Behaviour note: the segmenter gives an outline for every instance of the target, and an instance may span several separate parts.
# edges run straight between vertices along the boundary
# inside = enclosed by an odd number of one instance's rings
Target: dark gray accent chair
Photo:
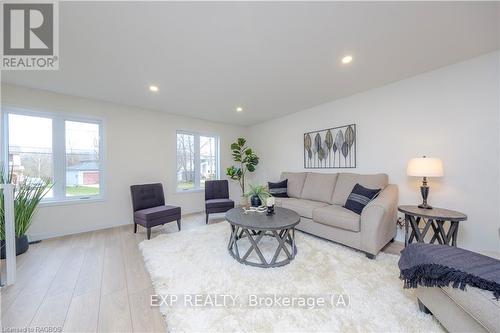
[[[163,225],[168,222],[177,221],[177,225],[180,232],[181,228],[181,208],[176,206],[169,205],[165,205],[165,199],[162,184],[158,183],[152,184],[134,185],[130,187],[131,191],[133,209],[134,213],[134,233],[137,233],[137,225],[139,224],[147,229],[147,239],[150,239],[151,233],[151,228],[156,226]]]
[[[226,212],[231,209],[235,207],[234,201],[230,200],[229,197],[228,180],[214,180],[210,181],[205,181],[205,202],[206,220],[206,224],[208,224],[209,214],[216,213],[221,213]]]

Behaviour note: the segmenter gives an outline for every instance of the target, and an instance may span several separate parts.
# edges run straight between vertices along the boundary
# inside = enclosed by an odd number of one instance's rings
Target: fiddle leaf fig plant
[[[247,172],[254,172],[259,162],[259,157],[254,153],[252,149],[246,146],[246,138],[239,138],[230,146],[232,153],[233,160],[238,163],[226,169],[226,174],[233,180],[238,181],[241,188],[243,195],[245,192],[245,176]]]

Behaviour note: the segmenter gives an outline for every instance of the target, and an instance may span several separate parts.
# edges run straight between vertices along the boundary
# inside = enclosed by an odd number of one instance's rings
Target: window
[[[191,189],[195,187],[195,166],[194,168],[195,160],[195,144],[194,146],[195,135],[186,133],[177,133],[177,188],[180,190],[184,190]]]
[[[99,195],[100,179],[100,159],[99,144],[100,140],[99,129],[99,124],[73,121],[65,121],[65,133],[66,143],[65,147],[66,157],[66,184],[65,191],[67,197],[82,196],[92,196]]]
[[[200,184],[203,188],[206,180],[214,180],[218,178],[218,160],[217,152],[217,141],[215,137],[205,136],[199,136],[200,144],[200,166],[199,170],[200,174]]]
[[[204,188],[205,181],[219,179],[219,152],[218,139],[216,136],[204,135],[189,132],[177,131],[177,189],[180,191]]]
[[[9,169],[13,171],[14,180],[29,180],[34,182],[49,178],[53,187],[43,200],[56,201],[97,198],[102,196],[102,181],[103,177],[101,148],[102,144],[102,126],[100,120],[76,119],[59,115],[51,115],[40,113],[8,110],[4,119],[8,133],[8,140],[7,145]]]
[[[52,118],[35,117],[13,114],[9,114],[8,118],[9,126],[9,170],[13,170],[13,182],[28,180],[34,182],[40,181],[42,179],[49,179],[53,181],[53,161],[52,138]],[[46,194],[46,198],[53,198],[53,190]]]

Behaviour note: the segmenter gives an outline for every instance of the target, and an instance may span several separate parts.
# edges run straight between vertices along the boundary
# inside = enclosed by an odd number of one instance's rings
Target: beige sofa
[[[463,291],[459,289],[448,287],[423,287],[419,286],[416,290],[420,308],[425,313],[431,312],[447,330],[449,332],[493,332],[500,333],[500,301],[495,300],[491,292],[472,287],[468,287]],[[500,253],[483,253],[500,260]]]
[[[302,217],[297,229],[365,252],[369,258],[373,259],[383,247],[396,236],[396,226],[398,194],[398,189],[396,185],[388,184],[388,178],[387,174],[364,175],[349,173],[327,173],[304,172],[298,173],[284,172],[281,176],[281,180],[288,179],[287,193],[290,198],[276,198],[276,205],[296,211]],[[343,207],[348,197],[356,183],[368,188],[374,189],[379,188],[383,189],[377,197],[369,203],[359,215]]]

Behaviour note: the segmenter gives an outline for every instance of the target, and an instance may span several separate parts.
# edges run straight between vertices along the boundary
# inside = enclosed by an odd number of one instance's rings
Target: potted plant
[[[226,169],[226,174],[233,180],[238,181],[241,188],[242,194],[242,200],[239,204],[246,205],[245,188],[245,176],[247,172],[254,172],[257,165],[259,161],[259,157],[254,153],[252,149],[246,146],[246,138],[238,138],[236,142],[232,143],[230,147],[232,151],[232,156],[234,161],[239,163],[238,165],[234,165]]]
[[[246,197],[250,197],[251,205],[251,206],[256,207],[258,207],[264,204],[265,204],[267,198],[271,196],[271,195],[265,186],[261,185],[250,185],[250,190],[244,194]]]
[[[40,202],[52,187],[50,180],[44,179],[38,179],[34,180],[27,178],[16,183],[14,189],[14,221],[16,242],[16,255],[22,254],[28,250],[29,244],[26,233],[30,226],[34,215]],[[1,259],[5,259],[5,227],[4,198],[3,191],[0,191],[0,245],[1,249],[0,254]],[[0,171],[0,183],[12,183],[12,171],[6,180],[3,171]]]

